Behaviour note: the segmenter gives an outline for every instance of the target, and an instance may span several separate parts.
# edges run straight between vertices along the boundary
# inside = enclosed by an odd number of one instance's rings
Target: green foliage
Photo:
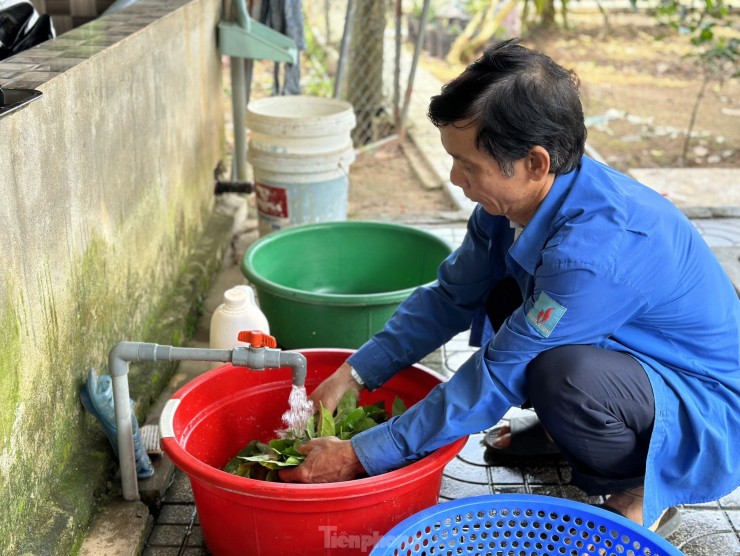
[[[699,0],[698,7],[693,3],[687,5],[679,0],[662,0],[655,14],[659,21],[666,23],[683,35],[688,37],[695,50],[690,56],[696,59],[701,69],[703,79],[692,110],[681,157],[682,162],[686,160],[692,131],[696,122],[697,114],[707,86],[710,81],[717,81],[721,84],[725,78],[739,76],[738,59],[740,44],[737,34],[732,28],[732,21],[729,8],[722,0]]]
[[[357,393],[353,390],[348,390],[340,401],[334,415],[321,405],[319,412],[308,420],[304,433],[299,436],[271,440],[267,444],[253,440],[228,462],[223,471],[240,476],[258,480],[279,481],[278,469],[298,466],[306,457],[297,449],[304,443],[312,439],[322,437],[336,437],[342,440],[347,440],[362,432],[388,420],[389,416],[382,401],[372,405],[358,406]],[[397,416],[406,411],[406,406],[400,398],[395,397],[391,411],[391,416]]]
[[[424,0],[415,0],[412,8],[411,13],[417,19],[421,18],[423,10]],[[427,22],[435,21],[436,17],[436,12],[437,8],[436,3],[432,1],[429,6],[427,16]]]
[[[328,98],[333,97],[334,81],[330,75],[329,66],[329,61],[326,49],[318,42],[310,25],[307,25],[305,30],[306,50],[302,56],[305,70],[305,74],[302,83],[303,93],[307,95]]]
[[[728,18],[730,11],[724,0],[701,0],[696,3],[687,4],[679,0],[661,0],[659,5],[655,12],[655,16],[660,22],[668,24],[681,34],[689,37],[690,41],[697,49],[695,55],[703,64],[707,64],[710,69],[720,69],[725,62],[730,62],[736,71],[739,41],[732,29],[732,21]],[[726,29],[727,33],[722,32]]]

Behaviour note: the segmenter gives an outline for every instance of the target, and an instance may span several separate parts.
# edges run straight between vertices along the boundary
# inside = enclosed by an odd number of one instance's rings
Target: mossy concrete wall
[[[0,80],[5,88],[33,87],[44,95],[21,110],[0,117],[0,254],[0,554],[72,554],[89,519],[94,500],[114,468],[113,452],[99,424],[81,407],[79,392],[90,366],[106,374],[108,352],[115,343],[125,339],[180,344],[187,339],[187,319],[207,281],[207,265],[218,258],[217,248],[207,248],[195,264],[193,258],[206,233],[216,237],[218,229],[208,230],[213,203],[213,171],[223,154],[223,88],[215,33],[220,14],[219,0],[188,0],[164,2],[141,0],[118,14],[107,16],[0,63]],[[131,368],[132,393],[140,420],[167,381],[168,368]]]

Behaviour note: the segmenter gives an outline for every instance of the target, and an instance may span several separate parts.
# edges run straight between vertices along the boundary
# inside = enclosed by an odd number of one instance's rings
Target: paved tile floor
[[[550,495],[588,503],[602,503],[601,497],[588,497],[577,488],[569,484],[570,469],[564,462],[528,467],[502,467],[487,461],[481,442],[483,437],[481,433],[472,435],[462,451],[445,469],[440,495],[441,501],[492,493],[522,493]],[[682,525],[668,540],[689,556],[740,556],[740,489],[716,502],[681,507]],[[203,541],[188,479],[184,474],[178,471],[165,496],[154,527],[144,549],[143,556],[208,555],[208,551]],[[449,377],[474,350],[467,345],[467,332],[454,338],[440,350],[422,362]],[[740,219],[695,220],[697,226],[711,247],[740,246]],[[464,225],[423,226],[456,246],[461,242],[465,232]],[[505,417],[510,417],[521,410],[513,409]]]

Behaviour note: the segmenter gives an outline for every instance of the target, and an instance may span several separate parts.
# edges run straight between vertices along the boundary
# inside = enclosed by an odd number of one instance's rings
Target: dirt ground
[[[677,167],[740,167],[740,80],[713,81],[707,88],[701,101],[686,158],[682,160],[685,138],[701,83],[701,69],[687,55],[693,50],[688,39],[657,23],[651,16],[635,13],[609,13],[609,31],[605,32],[604,20],[598,12],[578,13],[572,10],[569,17],[570,28],[533,32],[522,37],[522,43],[545,53],[579,76],[583,103],[589,132],[588,142],[611,166],[626,172],[632,168]],[[402,149],[396,142],[360,152],[351,169],[348,215],[349,219],[389,219],[415,221],[456,210],[444,189],[426,189],[416,175]],[[424,54],[419,62],[444,82],[458,75],[465,68],[462,64],[454,66]],[[736,14],[735,29],[740,22]]]
[[[581,79],[584,105],[589,127],[589,141],[610,164],[624,171],[632,167],[740,167],[740,82],[736,79],[710,83],[701,99],[686,158],[682,165],[681,156],[692,111],[699,92],[702,78],[701,69],[688,55],[692,50],[687,38],[656,25],[652,18],[635,14],[611,14],[612,31],[607,38],[602,38],[603,25],[593,16],[573,30],[553,39],[543,34],[532,38],[531,45],[546,52],[562,64],[575,70]]]
[[[361,153],[350,169],[350,182],[348,212],[348,219],[359,219],[382,220],[390,218],[394,220],[412,222],[434,218],[443,213],[456,210],[447,193],[440,187],[433,189],[426,188],[418,177],[404,150],[414,148],[409,144],[404,142],[404,149],[397,141],[384,146]]]
[[[609,164],[622,171],[632,168],[675,167],[740,167],[740,82],[737,78],[709,84],[700,103],[686,159],[682,162],[681,157],[693,107],[699,93],[702,77],[701,68],[688,55],[694,50],[688,39],[648,15],[629,12],[609,13],[609,31],[605,30],[603,17],[597,12],[582,13],[571,11],[568,29],[543,30],[532,32],[522,37],[522,43],[545,53],[578,75],[589,133],[588,142]],[[426,58],[424,63],[444,82],[460,73],[464,66],[451,66],[439,60]],[[736,13],[733,17],[733,33],[737,33],[740,18]],[[737,66],[726,69],[728,74],[739,72]]]

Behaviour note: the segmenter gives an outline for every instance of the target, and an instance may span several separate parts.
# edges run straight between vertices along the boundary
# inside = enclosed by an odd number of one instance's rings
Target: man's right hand
[[[320,402],[329,412],[333,413],[344,395],[350,388],[354,389],[358,394],[363,388],[351,375],[351,366],[346,361],[330,376],[321,383],[311,394],[308,398],[314,403],[314,407],[318,409]]]
[[[279,475],[284,482],[323,483],[345,481],[354,479],[365,471],[354,450],[350,440],[340,440],[335,437],[321,437],[312,440],[298,447],[298,451],[306,456],[304,462],[294,468],[280,470]]]

